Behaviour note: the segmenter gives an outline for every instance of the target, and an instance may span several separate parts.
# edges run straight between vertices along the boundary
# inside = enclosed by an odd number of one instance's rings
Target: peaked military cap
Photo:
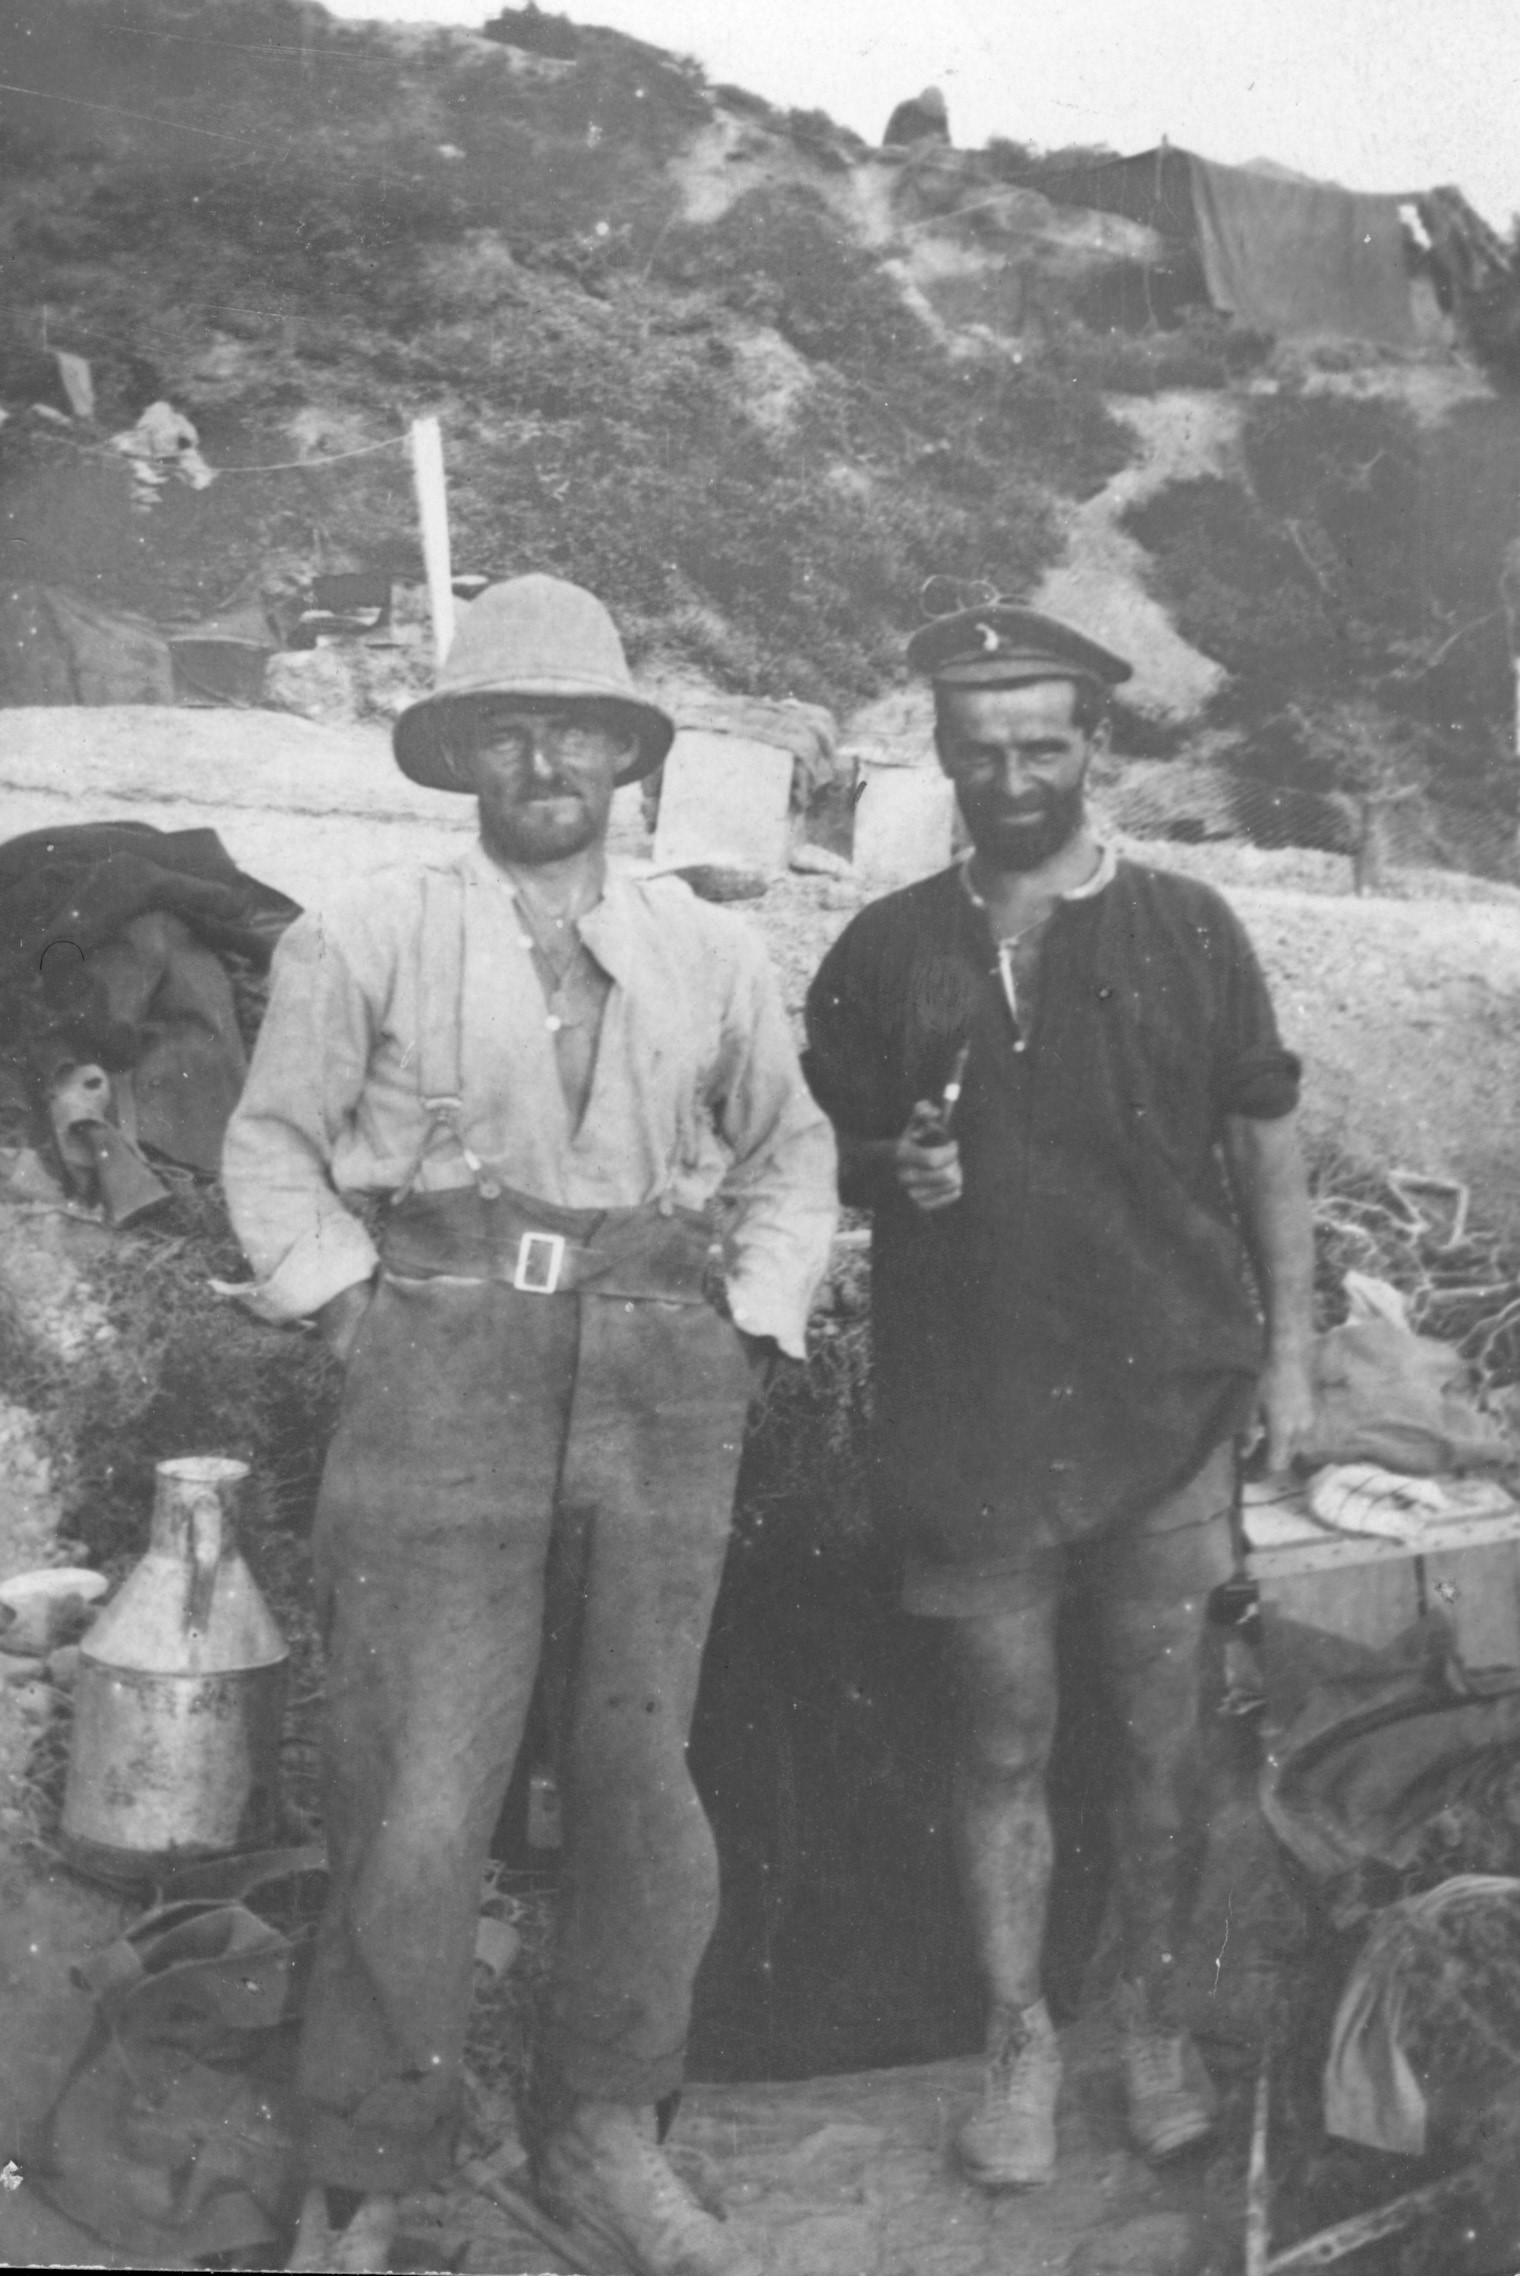
[[[911,636],[906,655],[909,666],[939,684],[983,687],[1012,686],[1053,678],[1094,680],[1111,688],[1133,677],[1133,665],[1058,618],[1020,604],[996,599],[929,620]]]

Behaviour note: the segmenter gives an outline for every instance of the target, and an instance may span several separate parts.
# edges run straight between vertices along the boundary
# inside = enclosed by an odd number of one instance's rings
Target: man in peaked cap
[[[562,1902],[532,2166],[540,2200],[596,2267],[611,2258],[644,2276],[758,2276],[748,2248],[689,2194],[656,2145],[656,2108],[679,2089],[694,1975],[716,1917],[716,1852],[684,1760],[703,1649],[726,1546],[744,1419],[754,1386],[778,1351],[797,1358],[834,1223],[834,1152],[827,1124],[805,1089],[765,951],[742,919],[699,903],[679,881],[636,882],[607,867],[612,792],[661,764],[673,723],[633,688],[613,621],[589,592],[545,576],[489,587],[468,610],[434,691],[397,720],[395,757],[414,781],[477,798],[480,838],[454,859],[353,882],[289,930],[224,1167],[229,1204],[270,1320],[314,1319],[347,1373],[317,1513],[315,1552],[328,1655],[324,1799],[332,1880],[309,1992],[299,2069],[311,2182],[293,2266],[383,2267],[398,2197],[441,2176],[452,2162],[482,1876],[541,1662],[566,1819]],[[724,1248],[715,1252],[713,1206],[721,1185],[729,1203]],[[345,1204],[362,1196],[376,1204],[375,1234]],[[349,2213],[335,2248],[324,2222]]]
[[[990,2000],[984,2096],[957,2134],[964,2171],[988,2187],[1038,2184],[1053,2170],[1060,2060],[1040,1981],[1052,1845],[1043,1787],[1056,1710],[1055,1623],[1064,1593],[1089,1588],[1124,1751],[1117,1786],[1116,1875],[1122,1933],[1121,2038],[1131,2135],[1154,2158],[1185,2148],[1211,2129],[1214,2092],[1180,2015],[1183,1874],[1199,1764],[1198,1692],[1205,1598],[1230,1572],[1235,1441],[1260,1416],[1272,1466],[1285,1465],[1308,1422],[1311,1237],[1294,1127],[1298,1065],[1283,1049],[1251,946],[1222,898],[1194,880],[1120,861],[1095,838],[1083,796],[1092,757],[1106,745],[1108,693],[1132,668],[1082,632],[1034,610],[994,600],[930,623],[910,642],[909,661],[933,682],[936,747],[971,840],[970,857],[861,911],[827,955],[809,993],[807,1073],[840,1138],[843,1194],[874,1212],[872,1281],[877,1502],[906,1555],[905,1606],[943,1621],[960,1710],[953,1814],[960,1876]],[[1265,1310],[1264,1344],[1246,1263]]]

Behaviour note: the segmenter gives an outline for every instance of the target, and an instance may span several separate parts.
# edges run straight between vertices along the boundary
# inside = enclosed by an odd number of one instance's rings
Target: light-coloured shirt
[[[810,1299],[826,1267],[836,1212],[833,1132],[805,1086],[766,949],[744,919],[699,901],[681,881],[609,874],[602,899],[577,921],[581,941],[610,981],[584,1113],[575,1121],[556,1067],[555,1028],[511,881],[478,844],[447,862],[463,888],[458,1021],[462,1108],[458,1135],[431,1119],[422,1099],[419,1046],[425,1000],[422,869],[373,875],[290,926],[275,956],[270,1001],[242,1099],[228,1130],[222,1173],[233,1223],[258,1278],[253,1305],[273,1321],[304,1317],[375,1270],[376,1245],[341,1196],[464,1187],[475,1177],[459,1141],[502,1183],[561,1208],[600,1210],[661,1202],[700,1210],[720,1191],[730,1198],[728,1301],[736,1325],[800,1358]]]

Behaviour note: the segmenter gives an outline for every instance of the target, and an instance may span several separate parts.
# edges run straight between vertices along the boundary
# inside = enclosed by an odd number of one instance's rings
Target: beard
[[[1079,782],[1066,791],[1042,788],[1012,804],[998,791],[959,797],[960,810],[978,854],[994,869],[1011,872],[1028,872],[1038,869],[1064,849],[1078,833],[1085,819],[1084,783]]]
[[[579,791],[567,785],[551,785],[523,798],[509,798],[482,792],[478,797],[480,834],[489,850],[503,860],[531,865],[566,858],[585,849],[598,838],[599,820]]]

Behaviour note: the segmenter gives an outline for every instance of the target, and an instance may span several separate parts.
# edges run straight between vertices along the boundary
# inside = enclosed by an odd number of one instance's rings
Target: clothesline
[[[342,462],[395,449],[406,450],[410,438],[403,434],[319,457],[257,465],[215,465],[212,470],[218,478],[230,475],[259,475],[285,471],[318,471]],[[80,442],[81,454],[95,456],[116,464],[117,455],[110,444]]]
[[[217,465],[215,469],[218,477],[241,474],[263,474],[289,470],[312,471],[344,461],[393,449],[406,449],[409,439],[408,435],[399,435],[369,444],[331,453],[324,457],[259,465]]]
[[[34,99],[58,102],[109,114],[130,118],[174,131],[179,131],[267,153],[264,146],[247,136],[235,135],[194,125],[188,121],[134,110],[117,103],[107,103],[65,94],[55,90],[31,88],[8,82],[0,82],[0,92],[11,92]]]

